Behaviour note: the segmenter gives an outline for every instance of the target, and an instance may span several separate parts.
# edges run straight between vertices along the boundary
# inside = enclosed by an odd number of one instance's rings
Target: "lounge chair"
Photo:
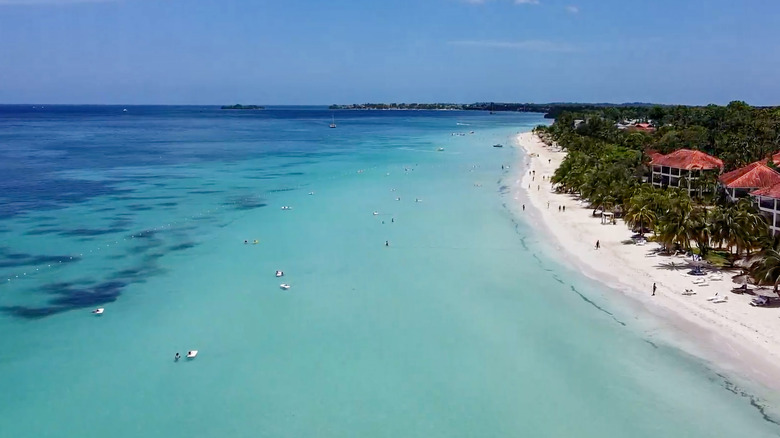
[[[720,297],[714,300],[712,300],[712,303],[724,303],[728,301],[728,297],[726,296],[724,297]]]
[[[681,294],[684,295],[694,295],[697,293],[694,290],[690,289],[685,289],[685,291]]]
[[[714,296],[705,299],[708,301],[713,301],[717,299],[721,298],[718,294],[717,292]]]
[[[752,300],[749,304],[752,306],[765,306],[769,304],[769,297],[761,295]]]
[[[713,281],[722,281],[723,279],[723,278],[722,274],[718,273],[713,273],[709,275],[708,278]]]
[[[692,281],[693,284],[699,285],[703,285],[707,283],[707,280],[704,278],[700,277],[693,280]]]

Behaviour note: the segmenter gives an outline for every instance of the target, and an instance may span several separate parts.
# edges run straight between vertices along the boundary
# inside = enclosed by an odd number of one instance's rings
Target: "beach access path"
[[[549,179],[567,154],[555,146],[546,146],[537,135],[529,132],[517,135],[515,145],[524,150],[523,164],[514,167],[518,172],[514,178],[513,195],[518,202],[534,209],[529,215],[529,221],[550,235],[552,245],[563,254],[564,260],[571,263],[585,274],[634,299],[644,308],[660,318],[671,334],[693,348],[704,360],[717,361],[717,365],[776,389],[780,389],[777,377],[780,370],[780,308],[754,307],[748,304],[755,295],[731,293],[731,289],[738,286],[731,278],[740,271],[724,271],[721,281],[708,281],[705,287],[691,282],[698,277],[686,274],[691,268],[692,257],[655,255],[649,256],[660,248],[654,241],[641,246],[629,242],[633,233],[620,218],[615,225],[602,223],[600,216],[593,216],[593,209],[573,195],[554,192]],[[726,302],[716,303],[706,299],[716,295],[728,298]],[[683,295],[685,289],[692,289],[696,295]],[[775,296],[770,288],[760,293]],[[652,296],[654,282],[658,288]],[[704,271],[711,271],[705,264]],[[678,336],[681,330],[686,336]]]

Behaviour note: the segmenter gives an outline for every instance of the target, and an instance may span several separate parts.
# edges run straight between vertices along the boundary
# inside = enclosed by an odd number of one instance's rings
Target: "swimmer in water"
[[[389,247],[389,241],[386,241],[385,244],[386,247]]]
[[[177,352],[175,355],[174,359],[176,360],[174,361],[178,361],[180,358],[180,354]]]

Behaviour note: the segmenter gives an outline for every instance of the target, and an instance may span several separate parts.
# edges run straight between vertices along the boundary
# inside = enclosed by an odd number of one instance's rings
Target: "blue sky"
[[[756,105],[780,104],[780,1],[759,0],[415,0],[0,0],[0,103],[226,104],[236,102],[266,104],[318,104],[368,102],[580,101],[597,102],[637,101],[692,104],[723,103],[740,99]]]

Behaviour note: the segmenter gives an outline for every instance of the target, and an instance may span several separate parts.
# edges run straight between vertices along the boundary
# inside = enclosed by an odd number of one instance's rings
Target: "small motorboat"
[[[280,285],[280,288],[284,290],[286,290],[290,289],[291,286],[288,284],[284,283]]]
[[[275,277],[280,277],[284,276],[284,275],[283,271],[279,270],[277,270],[275,274],[277,276]]]
[[[313,195],[316,193],[313,191],[311,192],[309,192],[308,195]]]
[[[91,313],[97,315],[101,315],[103,314],[105,309],[103,308],[96,308],[98,309],[94,309]]]
[[[440,152],[446,150],[442,147],[438,147],[440,148],[436,149]]]
[[[198,353],[198,350],[191,350],[187,352],[186,357],[188,359],[192,359],[196,357]]]
[[[496,148],[503,148],[503,145],[501,144],[494,144],[493,147]]]
[[[373,215],[378,215],[379,213],[375,211],[374,210]]]

